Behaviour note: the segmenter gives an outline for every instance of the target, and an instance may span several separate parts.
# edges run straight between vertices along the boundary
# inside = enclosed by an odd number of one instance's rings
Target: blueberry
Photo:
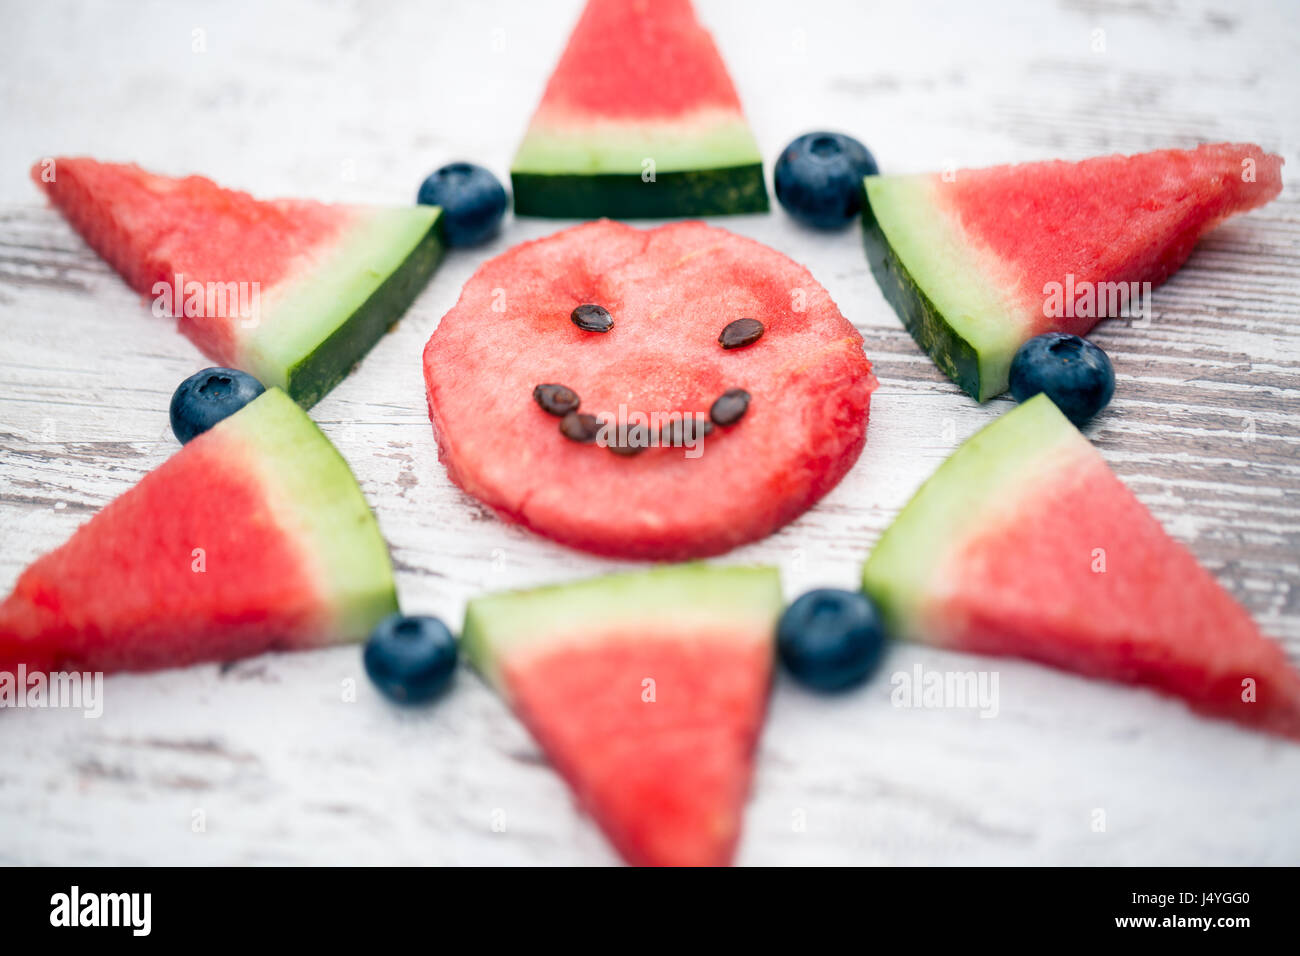
[[[497,233],[507,205],[507,195],[501,184],[489,170],[474,164],[458,162],[440,167],[421,184],[417,199],[420,204],[440,206],[443,210],[442,229],[447,245],[458,247],[476,245],[489,239]]]
[[[414,704],[428,701],[439,695],[448,685],[456,667],[458,652],[456,638],[439,618],[423,616],[406,617],[396,612],[379,623],[372,632],[364,649],[363,658],[366,670],[373,683],[389,698],[400,703]]]
[[[242,408],[265,391],[264,386],[254,377],[243,371],[220,367],[211,367],[196,373],[182,382],[173,395],[169,411],[171,427],[177,439],[184,444]]]
[[[777,160],[774,173],[775,191],[778,200],[791,216],[802,223],[821,229],[838,229],[849,223],[860,212],[863,177],[878,174],[878,167],[870,152],[857,140],[839,133],[815,132],[800,136],[788,145]]]
[[[1115,384],[1113,368],[1105,352],[1093,344],[1075,335],[1053,332],[1032,337],[1020,346],[1012,361],[1009,378],[1011,392],[1017,401],[1022,402],[1041,392],[1046,394],[1076,426],[1081,425],[1107,405],[1113,395]]]
[[[862,682],[877,666],[884,648],[884,629],[879,612],[863,592],[832,589],[817,589],[802,595],[785,610],[777,627],[777,651],[786,669],[800,682],[815,689],[829,691],[844,689]]]

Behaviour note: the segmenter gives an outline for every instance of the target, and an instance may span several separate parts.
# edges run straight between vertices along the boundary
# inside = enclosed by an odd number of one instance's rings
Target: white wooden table
[[[455,157],[480,161],[502,174],[577,11],[577,2],[410,3],[7,4],[0,40],[0,587],[175,450],[165,411],[174,385],[205,362],[189,342],[156,318],[40,199],[25,169],[44,155],[83,153],[180,173],[198,171],[261,194],[397,203],[409,201],[426,172]],[[369,688],[355,647],[107,680],[102,719],[49,710],[0,713],[0,863],[608,863],[615,857],[508,711],[469,671],[435,709],[397,712]],[[994,662],[909,646],[893,649],[881,676],[861,693],[827,700],[777,682],[738,861],[745,863],[1300,863],[1300,746],[1191,716],[1179,703],[1014,662]],[[858,134],[890,172],[1250,139],[1286,156],[1288,179],[1300,170],[1300,7],[1292,3],[1063,2],[1002,5],[701,0],[769,161],[794,134],[825,125]],[[1218,229],[1156,298],[1152,328],[1105,324],[1094,334],[1118,373],[1116,400],[1089,432],[1110,462],[1165,524],[1300,659],[1300,423],[1296,420],[1300,356],[1300,201],[1290,187],[1275,204]],[[451,254],[424,295],[352,376],[312,411],[356,471],[392,548],[404,608],[459,621],[466,599],[487,590],[593,575],[612,566],[506,526],[454,488],[437,462],[418,360],[424,342],[480,260],[566,224],[510,220],[490,248]],[[1009,407],[1004,399],[979,408],[943,379],[902,330],[871,278],[856,230],[832,236],[804,232],[781,213],[717,221],[805,262],[863,333],[879,378],[866,450],[846,481],[800,521],[725,560],[778,562],[790,595],[815,584],[853,586],[867,551],[913,490],[959,442]],[[943,669],[995,668],[1000,673],[1000,715],[891,708],[888,673],[917,665]],[[341,700],[347,679],[358,681],[358,700]]]

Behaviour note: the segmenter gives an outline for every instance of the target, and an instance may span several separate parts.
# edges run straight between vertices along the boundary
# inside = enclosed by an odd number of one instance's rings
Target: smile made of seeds
[[[615,454],[628,457],[638,454],[650,446],[683,447],[690,438],[700,439],[712,433],[716,426],[733,426],[746,414],[752,397],[745,389],[733,388],[724,392],[711,404],[707,419],[702,419],[699,412],[684,412],[661,427],[656,435],[648,425],[637,425],[623,429],[620,442],[604,444]],[[606,422],[596,415],[579,412],[581,399],[574,390],[560,383],[543,383],[535,386],[532,392],[533,399],[547,413],[560,418],[559,431],[566,438],[580,444],[595,444]],[[752,345],[762,337],[765,328],[759,320],[745,317],[729,322],[719,333],[718,342],[724,350],[731,351]],[[577,306],[569,315],[573,324],[584,331],[600,334],[608,333],[614,326],[614,318],[604,306],[588,303]],[[694,427],[687,429],[688,418]],[[635,429],[636,437],[629,435]]]

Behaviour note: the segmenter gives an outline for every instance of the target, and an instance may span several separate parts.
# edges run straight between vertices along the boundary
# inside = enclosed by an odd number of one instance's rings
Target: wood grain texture
[[[25,168],[44,155],[82,152],[179,173],[198,171],[260,194],[406,203],[427,171],[453,157],[480,160],[502,174],[577,10],[577,3],[410,3],[31,5],[9,11],[0,47],[0,586],[174,451],[165,409],[176,382],[206,363],[188,342],[157,319],[39,198]],[[104,716],[19,710],[0,715],[0,863],[606,863],[615,859],[520,726],[471,673],[434,710],[396,713],[369,690],[354,648],[107,679]],[[779,680],[762,744],[740,863],[1300,863],[1295,813],[1300,747],[1190,716],[1178,703],[1021,664],[899,646],[884,670],[993,668],[1001,675],[999,716],[892,708],[886,678],[847,698],[816,698]],[[859,134],[891,172],[1236,140],[1256,140],[1298,167],[1300,14],[1294,4],[1107,0],[1009,5],[802,3],[698,1],[731,67],[766,157],[801,131],[826,125]],[[1300,325],[1300,201],[1290,186],[1276,203],[1217,229],[1156,298],[1149,328],[1108,321],[1094,335],[1117,367],[1117,398],[1088,433],[1143,501],[1300,661]],[[511,220],[488,248],[452,253],[407,316],[312,414],[353,465],[391,545],[404,607],[459,620],[466,599],[485,590],[581,577],[612,566],[506,526],[448,483],[427,424],[419,357],[424,342],[481,259],[566,224]],[[716,221],[806,263],[862,332],[879,377],[866,452],[843,484],[798,522],[725,560],[778,562],[789,594],[816,584],[853,586],[867,551],[911,493],[956,445],[1009,406],[1005,399],[977,407],[942,377],[901,328],[871,279],[856,231],[827,236],[798,229],[781,212]],[[1093,832],[1093,810],[1106,811],[1106,832]],[[343,682],[356,682],[357,701],[343,701]]]

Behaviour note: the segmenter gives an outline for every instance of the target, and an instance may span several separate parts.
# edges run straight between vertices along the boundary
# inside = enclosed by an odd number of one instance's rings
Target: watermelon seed
[[[637,455],[644,451],[648,446],[644,444],[634,443],[626,444],[609,444],[608,449],[615,454],[625,457],[629,457]]]
[[[633,425],[628,427],[622,441],[615,441],[608,444],[609,450],[617,455],[628,457],[639,454],[649,447],[651,435],[648,427],[644,425]]]
[[[573,310],[570,317],[574,324],[585,331],[604,333],[610,331],[614,324],[612,317],[606,309],[598,305],[592,304],[583,304]]]
[[[710,420],[697,418],[692,414],[689,421],[685,418],[678,421],[671,421],[661,428],[660,435],[660,445],[670,447],[683,447],[689,430],[691,438],[697,439],[708,436],[714,429],[714,423]]]
[[[745,414],[751,399],[750,393],[742,389],[736,388],[724,392],[711,406],[709,416],[714,423],[721,426],[732,425],[741,419]]]
[[[763,324],[757,320],[750,318],[742,318],[733,321],[725,326],[719,336],[718,341],[724,350],[738,349],[749,345],[757,341],[763,334],[765,330]]]
[[[534,399],[543,410],[552,415],[563,416],[578,409],[580,402],[579,396],[571,389],[561,384],[548,383],[535,386],[532,394]]]
[[[593,415],[573,411],[564,415],[559,425],[559,430],[566,438],[580,443],[589,444],[595,441],[600,429],[600,421]]]

